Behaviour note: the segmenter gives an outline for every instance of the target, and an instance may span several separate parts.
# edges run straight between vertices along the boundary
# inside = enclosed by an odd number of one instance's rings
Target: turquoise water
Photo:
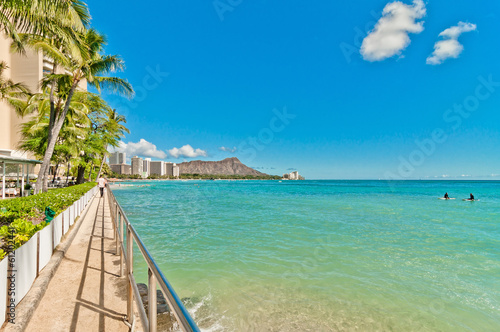
[[[366,181],[160,181],[139,183],[151,186],[114,187],[114,193],[159,265],[202,329],[206,331],[498,331],[500,326],[500,182],[460,181],[404,181],[400,182]],[[135,270],[136,278],[146,281],[144,266],[137,252]],[[471,191],[480,201],[474,202],[462,201]],[[438,200],[445,192],[457,200]]]

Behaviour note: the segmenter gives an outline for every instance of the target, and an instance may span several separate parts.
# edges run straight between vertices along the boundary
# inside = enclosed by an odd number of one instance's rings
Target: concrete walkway
[[[119,256],[115,254],[115,245],[112,221],[110,216],[107,195],[100,199],[98,192],[93,201],[79,228],[75,237],[51,280],[45,293],[27,326],[26,331],[118,331],[130,331],[123,321],[126,314],[126,277],[119,277]]]

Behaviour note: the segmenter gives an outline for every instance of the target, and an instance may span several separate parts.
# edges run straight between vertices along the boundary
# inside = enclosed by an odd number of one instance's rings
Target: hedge
[[[0,229],[0,239],[2,243],[2,249],[0,249],[0,261],[5,254],[6,246],[6,238],[10,232],[15,234],[15,243],[14,250],[26,242],[38,231],[47,225],[44,220],[45,217],[44,212],[47,206],[56,212],[56,216],[61,213],[79,199],[87,192],[96,185],[95,181],[83,184],[65,188],[49,190],[49,192],[31,196],[4,200],[0,201],[0,225],[4,225]]]

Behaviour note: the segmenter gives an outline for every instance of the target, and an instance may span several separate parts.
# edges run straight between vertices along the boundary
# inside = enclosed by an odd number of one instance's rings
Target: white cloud
[[[457,58],[462,52],[464,48],[463,45],[458,42],[458,38],[461,34],[466,32],[475,31],[477,27],[475,24],[460,22],[455,26],[451,27],[443,31],[438,35],[444,39],[435,43],[434,47],[434,51],[431,56],[428,57],[426,61],[427,64],[436,65],[443,63],[446,59],[451,58]]]
[[[194,149],[189,145],[185,145],[180,148],[174,148],[170,150],[168,150],[169,154],[175,158],[179,158],[181,156],[192,158],[200,156],[207,156],[207,152],[198,148],[199,149]]]
[[[408,5],[398,1],[388,3],[383,10],[383,15],[376,24],[374,28],[363,41],[360,50],[361,54],[365,60],[372,61],[380,61],[395,55],[399,55],[410,43],[409,33],[419,34],[424,30],[423,25],[424,21],[416,22],[426,15],[426,8],[423,0],[414,0],[412,5]]]
[[[157,149],[156,145],[143,139],[141,139],[136,143],[133,142],[125,143],[121,141],[118,148],[114,149],[115,151],[124,152],[126,153],[128,157],[136,156],[144,157],[148,157],[161,159],[165,159],[168,155],[163,151]]]
[[[222,146],[222,147],[219,148],[219,150],[231,153],[235,153],[237,149],[236,147],[231,148]]]

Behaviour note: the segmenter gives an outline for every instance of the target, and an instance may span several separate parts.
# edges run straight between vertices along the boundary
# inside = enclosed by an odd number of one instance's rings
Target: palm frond
[[[134,91],[130,83],[126,80],[121,78],[115,77],[105,77],[95,76],[92,81],[88,81],[88,83],[96,88],[100,92],[104,88],[108,89],[114,92],[124,96],[131,99],[134,95]]]

